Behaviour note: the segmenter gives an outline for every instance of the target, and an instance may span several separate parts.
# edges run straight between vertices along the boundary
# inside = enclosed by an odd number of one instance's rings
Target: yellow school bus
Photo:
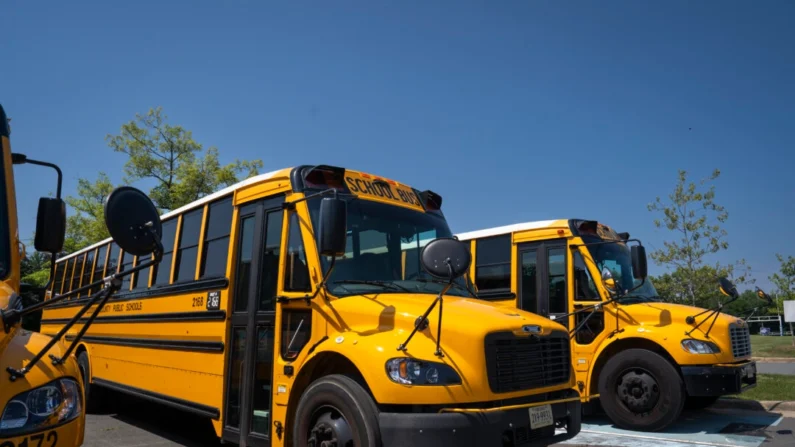
[[[453,239],[441,209],[442,198],[431,190],[422,192],[395,181],[339,167],[320,165],[289,168],[255,176],[161,216],[163,257],[158,267],[140,271],[125,281],[122,291],[104,306],[75,353],[84,373],[89,406],[97,406],[112,392],[123,392],[209,418],[220,439],[242,445],[522,445],[535,441],[544,445],[573,437],[580,429],[580,394],[576,391],[565,327],[531,313],[497,307],[473,298],[462,276],[472,260],[465,245]],[[125,253],[109,239],[58,260],[52,293],[65,293],[99,276],[135,265],[143,260]],[[46,308],[41,332],[55,333],[92,291],[61,305]]]
[[[59,168],[51,163],[30,159],[23,154],[11,153],[8,119],[0,105],[0,137],[2,141],[0,157],[0,409],[0,447],[75,447],[83,444],[85,421],[85,398],[80,368],[72,353],[77,344],[64,345],[62,337],[92,305],[105,303],[121,285],[121,278],[136,269],[114,274],[75,290],[74,295],[96,287],[99,292],[76,312],[76,318],[67,321],[61,330],[51,337],[21,328],[22,319],[60,301],[69,299],[70,295],[52,296],[49,300],[23,307],[20,293],[40,293],[34,290],[26,291],[20,284],[20,259],[24,257],[24,247],[19,238],[12,165],[30,164],[52,168],[58,173],[56,196],[39,199],[34,246],[39,252],[48,252],[54,260],[64,244],[66,218],[65,205],[61,197],[62,174]],[[149,198],[135,188],[124,187],[115,189],[105,202],[105,215],[110,234],[128,251],[141,255],[153,254],[154,259],[138,267],[143,268],[156,265],[162,257],[159,221],[156,209]],[[87,329],[97,314],[92,314],[82,327]],[[49,282],[45,288],[53,282],[55,266],[51,265]],[[74,342],[78,342],[84,331],[80,330]]]
[[[31,360],[38,354],[49,354],[60,357],[67,350],[62,342],[41,334],[25,330],[21,327],[22,303],[20,296],[20,260],[23,255],[19,238],[13,165],[10,142],[10,127],[4,109],[0,105],[0,138],[2,142],[2,153],[0,158],[0,245],[0,408],[0,447],[32,446],[80,446],[83,441],[85,414],[82,406],[83,398],[79,372],[76,362],[72,359],[57,365],[45,360],[32,364]],[[38,224],[42,223],[45,216],[40,203]],[[57,239],[58,229],[48,228],[49,234]],[[37,242],[44,238],[44,234],[37,234]],[[37,230],[43,230],[42,225],[37,225]]]
[[[551,318],[567,327],[572,334],[571,348],[578,389],[585,395],[599,395],[598,401],[612,421],[624,428],[647,431],[661,430],[676,420],[684,407],[698,408],[710,405],[721,395],[739,393],[756,385],[755,363],[751,359],[749,328],[742,319],[720,313],[718,308],[709,310],[683,305],[660,302],[653,285],[646,275],[646,256],[642,245],[630,245],[629,233],[618,233],[600,222],[577,219],[559,219],[524,223],[458,234],[459,239],[469,244],[474,258],[468,276],[473,279],[479,297],[496,305],[517,308]],[[734,299],[738,296],[735,287],[724,281],[720,290]]]

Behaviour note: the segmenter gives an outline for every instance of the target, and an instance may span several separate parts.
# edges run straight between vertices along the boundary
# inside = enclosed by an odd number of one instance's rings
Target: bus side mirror
[[[472,260],[468,245],[455,239],[449,238],[438,238],[427,244],[423,249],[421,255],[421,266],[433,277],[452,281],[464,275],[469,269]]]
[[[156,208],[147,195],[135,188],[127,186],[123,186],[115,189],[106,199],[104,208],[105,222],[111,236],[124,252],[136,256],[143,256],[148,255],[155,251],[160,244],[160,239],[162,235],[162,223]]]
[[[337,197],[326,197],[321,200],[319,219],[319,250],[321,256],[338,257],[344,255],[347,241],[347,202]]]
[[[644,279],[648,276],[647,267],[647,259],[645,249],[642,245],[635,245],[631,247],[631,259],[632,265],[633,275],[635,279]]]
[[[739,294],[734,284],[728,278],[722,277],[719,280],[719,288],[721,292],[725,295],[730,297],[735,298],[739,297]]]
[[[767,304],[772,306],[773,302],[772,298],[757,286],[756,289],[756,293],[758,298],[763,301],[767,303]]]
[[[60,252],[63,248],[65,236],[66,216],[65,204],[63,200],[59,198],[55,198],[41,197],[39,201],[34,242],[34,246],[37,251],[42,252],[55,253]]]

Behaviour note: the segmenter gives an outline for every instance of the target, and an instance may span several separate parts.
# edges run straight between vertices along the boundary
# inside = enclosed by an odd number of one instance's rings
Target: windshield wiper
[[[417,278],[410,281],[414,281],[424,283],[431,283],[438,284],[444,286],[448,284],[441,281],[431,279],[423,278]],[[477,295],[471,291],[468,287],[463,286],[457,283],[453,282],[451,285],[470,294],[473,298],[477,298]]]
[[[344,280],[336,280],[331,283],[338,284],[351,284],[372,285],[394,290],[404,291],[409,293],[413,292],[409,289],[391,282],[379,280],[361,280],[348,279]]]

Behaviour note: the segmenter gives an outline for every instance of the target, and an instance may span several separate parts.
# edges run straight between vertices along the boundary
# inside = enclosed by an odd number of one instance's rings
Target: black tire
[[[84,385],[84,390],[86,411],[89,413],[96,413],[100,411],[102,407],[102,390],[96,389],[99,387],[92,386],[89,381],[89,371],[90,371],[88,355],[86,351],[82,351],[77,357],[78,364]]]
[[[644,349],[631,349],[620,352],[610,359],[602,370],[598,379],[598,385],[601,405],[608,417],[621,428],[639,431],[660,431],[675,421],[681,413],[685,403],[686,393],[683,382],[676,368],[660,355]]]
[[[698,409],[703,409],[708,407],[715,403],[719,398],[721,396],[688,396],[685,403],[685,409],[695,410]]]
[[[381,441],[378,415],[379,413],[374,401],[361,385],[349,377],[341,375],[329,375],[314,382],[304,391],[298,404],[293,425],[293,445],[297,447],[312,445],[310,441],[314,437],[314,445],[321,445],[322,441],[337,438],[339,447],[381,447]]]

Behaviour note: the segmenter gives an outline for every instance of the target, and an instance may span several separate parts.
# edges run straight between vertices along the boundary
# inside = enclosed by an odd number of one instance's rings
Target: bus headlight
[[[52,381],[48,384],[20,394],[11,399],[4,409],[0,421],[0,437],[8,437],[36,431],[67,422],[79,416],[82,412],[81,395],[77,381],[67,378]]]
[[[706,341],[691,339],[686,339],[681,342],[682,346],[685,351],[692,354],[712,354],[719,353],[720,349],[714,343]]]
[[[387,361],[386,366],[387,373],[391,381],[401,384],[412,385],[453,385],[461,383],[461,379],[454,369],[444,363],[428,362],[410,358],[395,358]]]

